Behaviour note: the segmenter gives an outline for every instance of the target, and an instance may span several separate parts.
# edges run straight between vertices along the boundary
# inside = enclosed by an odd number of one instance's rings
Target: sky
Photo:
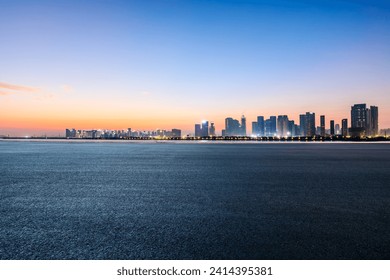
[[[64,135],[65,128],[88,129],[123,129],[144,130],[180,128],[186,133],[193,132],[194,124],[204,120],[214,121],[218,132],[223,129],[225,117],[240,119],[242,114],[246,115],[248,128],[256,116],[285,115],[298,122],[300,114],[309,111],[315,112],[318,126],[320,115],[326,115],[328,128],[331,118],[339,124],[342,118],[350,118],[350,108],[353,104],[362,103],[379,106],[379,128],[390,128],[390,2],[362,0],[328,1],[235,0],[225,1],[144,0],[140,1],[42,1],[0,0],[0,135],[26,136],[31,135]]]

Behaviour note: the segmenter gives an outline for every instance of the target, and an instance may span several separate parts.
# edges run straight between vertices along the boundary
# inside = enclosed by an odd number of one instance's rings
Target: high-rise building
[[[229,117],[225,119],[225,132],[226,136],[235,136],[240,135],[240,125],[239,121],[230,117]]]
[[[202,136],[202,132],[201,125],[199,124],[195,124],[195,137],[200,137]]]
[[[288,116],[286,115],[279,115],[277,119],[277,135],[280,137],[284,137],[288,136],[288,131],[289,123]]]
[[[252,122],[252,135],[257,136],[259,136],[259,133],[258,122]]]
[[[315,136],[316,132],[315,117],[315,113],[311,112],[306,112],[306,114],[301,114],[300,117],[300,135],[303,136],[310,137]]]
[[[264,117],[262,116],[258,116],[257,118],[258,134],[260,136],[264,136],[265,134],[265,128]]]
[[[320,135],[323,137],[325,137],[325,115],[321,115],[320,118]]]
[[[351,128],[366,128],[367,119],[367,115],[366,104],[355,104],[355,105],[351,107]]]
[[[66,129],[66,134],[65,132],[66,138],[76,138],[76,134],[77,134],[76,130],[74,128],[72,129]]]
[[[265,122],[265,136],[269,137],[270,136],[274,136],[271,133],[271,121],[270,119],[266,119]]]
[[[342,136],[346,137],[347,135],[348,137],[348,120],[346,119],[342,119],[342,126],[341,130]]]
[[[215,127],[214,122],[211,122],[209,131],[209,135],[211,136],[215,136],[216,135],[215,131]]]
[[[181,130],[179,129],[172,129],[172,134],[171,132],[172,137],[181,137]]]
[[[306,115],[304,114],[300,114],[299,118],[300,120],[300,136],[307,136],[306,125]]]
[[[275,136],[277,131],[276,130],[276,116],[270,116],[270,136]]]
[[[340,125],[339,124],[335,124],[335,133],[336,135],[340,135],[341,134]]]
[[[295,124],[294,120],[289,120],[288,123],[288,131],[287,135],[292,137],[296,136],[295,125]]]
[[[356,104],[351,107],[351,127],[349,130],[352,137],[360,137],[365,135],[368,136],[374,136],[378,134],[378,106],[370,106],[370,108],[366,108],[366,104]]]
[[[366,131],[367,135],[371,136],[375,136],[378,135],[378,107],[376,106],[370,106],[369,110],[368,108],[367,111],[367,118]]]
[[[306,112],[306,132],[309,137],[315,136],[315,127],[316,129],[315,120],[315,113],[311,112]]]
[[[202,133],[202,137],[206,137],[209,136],[209,122],[207,121],[202,121],[202,127],[201,129]]]
[[[330,135],[333,136],[335,135],[335,127],[334,120],[331,120],[330,123]]]
[[[244,115],[242,115],[241,120],[241,125],[240,129],[241,131],[240,135],[245,136],[246,136],[246,119]]]

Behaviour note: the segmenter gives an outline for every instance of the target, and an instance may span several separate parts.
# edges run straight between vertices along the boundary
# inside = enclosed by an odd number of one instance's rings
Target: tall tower
[[[277,132],[278,136],[283,137],[289,136],[288,135],[288,131],[289,123],[288,116],[286,115],[279,115],[277,121]]]
[[[201,127],[202,133],[202,137],[206,137],[209,136],[209,122],[207,121],[202,121],[202,129]]]
[[[324,137],[325,137],[325,115],[321,115],[320,118],[320,128],[321,136]]]
[[[241,134],[242,136],[246,136],[246,119],[244,115],[242,115],[241,120]]]
[[[259,136],[264,136],[265,134],[265,128],[264,117],[262,116],[258,116],[257,119],[258,132]]]
[[[202,135],[201,125],[199,124],[195,124],[195,137],[201,137]]]
[[[306,112],[305,119],[306,117],[305,123],[306,121],[306,136],[313,137],[311,136],[315,136],[315,129],[316,131],[315,122],[315,113],[311,112]]]
[[[348,120],[346,119],[342,119],[342,129],[341,127],[342,136],[348,136]]]
[[[270,135],[268,136],[272,136],[276,135],[276,116],[270,116]]]
[[[330,123],[330,135],[333,136],[335,135],[335,125],[334,120],[331,120]]]
[[[369,112],[370,112],[368,116],[367,117],[369,124],[369,128],[370,134],[371,136],[375,136],[378,135],[378,107],[376,106],[370,106]]]
[[[364,128],[366,127],[367,119],[367,115],[366,104],[355,104],[355,105],[351,107],[351,128]]]
[[[215,127],[214,122],[211,122],[210,128],[209,131],[209,135],[211,136],[215,136],[216,135],[215,132]]]

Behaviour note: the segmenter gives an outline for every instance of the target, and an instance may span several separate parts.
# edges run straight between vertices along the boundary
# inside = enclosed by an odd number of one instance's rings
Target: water
[[[0,259],[390,259],[390,145],[378,143],[299,143],[241,144],[113,142],[16,142],[0,141]]]

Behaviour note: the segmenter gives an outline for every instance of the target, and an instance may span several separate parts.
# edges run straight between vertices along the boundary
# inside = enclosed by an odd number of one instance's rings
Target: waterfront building
[[[370,106],[370,108],[366,108],[366,104],[356,104],[351,107],[351,125],[350,132],[352,137],[373,136],[378,134],[378,106]]]
[[[199,124],[195,124],[195,137],[201,137],[202,135],[201,125]]]
[[[375,136],[378,135],[378,107],[376,106],[370,106],[369,110],[368,108],[367,111],[367,126],[366,124],[367,135],[371,136]]]
[[[259,131],[258,122],[252,122],[252,135],[257,136],[259,136]]]
[[[300,122],[300,136],[305,136],[307,135],[306,126],[306,115],[304,114],[300,114],[299,118]]]
[[[331,120],[330,123],[330,135],[333,136],[335,135],[335,127],[334,120]]]
[[[225,132],[226,136],[236,136],[241,135],[241,129],[239,121],[230,117],[229,117],[225,119]]]
[[[367,119],[367,115],[366,104],[355,104],[355,105],[351,107],[351,128],[361,128],[365,129],[366,127]]]
[[[172,134],[171,132],[172,136],[173,137],[181,137],[181,130],[179,129],[172,129]]]
[[[341,133],[340,129],[340,125],[339,124],[335,124],[335,133],[336,135],[340,135]]]
[[[295,125],[295,124],[294,120],[289,120],[288,123],[288,130],[287,135],[292,137],[296,136]]]
[[[242,136],[246,136],[246,119],[244,115],[243,114],[241,118],[241,122],[240,131],[241,131],[240,135]]]
[[[288,116],[286,115],[279,115],[277,119],[277,135],[280,137],[284,137],[288,136],[288,129],[289,123]]]
[[[265,126],[264,117],[262,116],[258,116],[257,118],[258,134],[260,136],[264,136],[265,134]]]
[[[320,135],[323,137],[325,137],[325,115],[321,115],[320,118]]]
[[[342,126],[341,130],[342,136],[346,137],[347,135],[348,137],[348,120],[346,119],[342,119]]]
[[[316,132],[315,117],[315,113],[311,112],[306,112],[306,114],[301,114],[300,117],[300,135],[303,136],[310,137],[315,136]]]
[[[214,122],[211,122],[209,131],[209,135],[212,136],[216,136],[215,130],[215,126]]]
[[[202,137],[206,137],[209,136],[209,122],[205,120],[206,121],[202,121],[201,134]]]

